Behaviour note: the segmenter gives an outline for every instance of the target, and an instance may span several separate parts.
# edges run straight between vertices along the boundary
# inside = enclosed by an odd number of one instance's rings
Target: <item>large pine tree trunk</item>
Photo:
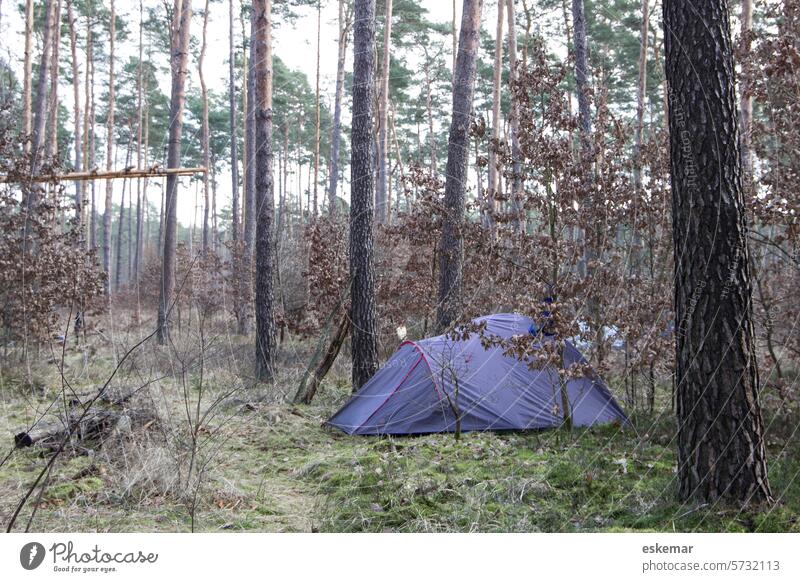
[[[376,218],[378,222],[385,223],[389,221],[390,209],[390,198],[387,173],[388,141],[387,125],[388,121],[388,98],[390,71],[392,12],[392,0],[385,0],[384,36],[383,41],[384,42],[381,69],[382,73],[378,99],[378,125],[377,158],[376,207]]]
[[[374,85],[375,17],[375,0],[355,0],[354,41],[353,116],[351,142],[351,197],[349,255],[351,281],[352,361],[352,389],[357,391],[378,369],[376,306],[375,301],[375,276],[373,263],[374,183],[374,160],[373,156],[374,136],[372,125]]]
[[[476,74],[476,60],[479,41],[482,0],[464,0],[453,91],[452,119],[450,128],[444,201],[445,208],[439,254],[440,268],[438,294],[437,329],[442,332],[459,318],[461,312],[463,244],[461,230],[465,209],[465,195],[467,176],[470,115]]]
[[[255,171],[256,209],[256,283],[255,304],[256,326],[256,376],[262,380],[269,380],[273,378],[277,349],[274,310],[274,280],[275,264],[274,247],[272,239],[274,208],[273,154],[272,145],[273,120],[272,101],[273,73],[272,67],[271,0],[255,0],[254,5],[256,58],[254,63],[255,131],[256,166]]]
[[[109,171],[113,170],[114,156],[114,130],[115,108],[115,53],[116,19],[114,0],[111,0],[109,27],[110,28],[108,94],[106,135],[106,167]],[[103,219],[103,265],[106,274],[105,281],[105,296],[110,298],[111,288],[111,250],[112,222],[113,180],[107,179],[105,193],[105,205]]]
[[[191,0],[176,0],[175,5],[176,9],[171,34],[171,56],[172,82],[170,108],[167,164],[167,168],[176,168],[180,166],[181,155],[182,121],[185,99],[185,84],[190,43]],[[166,192],[164,208],[164,234],[158,315],[157,340],[160,345],[165,345],[169,336],[169,311],[175,287],[175,270],[177,237],[177,193],[179,177],[171,173],[166,179]]]
[[[336,85],[333,123],[331,141],[331,153],[328,195],[328,212],[333,216],[337,211],[338,168],[341,132],[341,113],[344,82],[346,53],[348,41],[349,30],[351,22],[351,13],[349,7],[345,9],[346,0],[339,0],[339,22],[338,55]]]
[[[724,496],[744,504],[771,498],[768,481],[753,331],[751,287],[748,252],[728,6],[723,0],[664,0],[663,9],[665,33],[666,73],[670,91],[669,116],[675,270],[676,372],[679,494],[683,498],[710,502]]]

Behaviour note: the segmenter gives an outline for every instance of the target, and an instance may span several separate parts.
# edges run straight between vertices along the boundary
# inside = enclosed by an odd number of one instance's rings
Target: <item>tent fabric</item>
[[[349,434],[370,435],[396,435],[453,432],[460,415],[462,431],[494,431],[540,429],[560,426],[563,420],[558,374],[554,368],[531,369],[526,362],[504,355],[502,346],[484,349],[479,334],[471,334],[467,340],[457,341],[445,335],[402,343],[397,351],[381,368],[327,423]],[[567,389],[574,426],[584,426],[614,422],[627,423],[627,417],[600,378],[591,370],[586,377],[568,380]],[[486,323],[486,334],[510,338],[536,328],[532,319],[518,314],[497,314],[475,319],[475,323]],[[564,356],[566,366],[587,362],[580,352],[567,341]]]

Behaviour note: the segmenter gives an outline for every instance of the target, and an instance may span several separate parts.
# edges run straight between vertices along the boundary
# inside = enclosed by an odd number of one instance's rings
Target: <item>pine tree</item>
[[[663,5],[666,69],[670,92],[669,117],[675,275],[676,346],[676,384],[678,425],[678,473],[680,497],[708,502],[724,497],[743,503],[771,499],[767,473],[753,327],[751,287],[731,37],[727,2],[720,0],[665,0]]]
[[[349,253],[351,284],[352,358],[352,389],[357,390],[373,376],[378,367],[376,307],[375,302],[375,277],[373,261],[374,187],[374,162],[373,158],[374,136],[372,125],[374,86],[375,16],[375,0],[355,0],[354,44],[353,113],[351,144],[351,193]]]
[[[444,214],[439,254],[439,276],[437,322],[437,329],[443,331],[458,319],[461,313],[463,244],[461,228],[464,217],[468,159],[469,155],[468,147],[470,118],[476,73],[476,62],[480,31],[482,0],[464,0],[453,89],[452,118],[449,134],[444,201]]]

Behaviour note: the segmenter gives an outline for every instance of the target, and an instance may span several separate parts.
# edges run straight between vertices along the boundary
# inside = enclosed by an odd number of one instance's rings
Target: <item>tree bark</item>
[[[106,134],[106,169],[109,171],[113,170],[114,156],[114,131],[115,109],[115,53],[116,17],[114,0],[110,2],[110,19],[109,24],[110,34],[109,55],[108,100]],[[111,278],[112,274],[111,263],[112,214],[113,188],[113,180],[106,180],[104,213],[103,218],[103,266],[105,270],[105,297],[110,299],[111,289]]]
[[[137,76],[137,168],[142,168],[143,126],[144,121],[143,112],[143,0],[139,0],[139,30]],[[141,268],[143,236],[143,217],[144,209],[142,195],[142,180],[137,180],[136,234],[135,239],[135,247],[133,275],[138,297],[138,288]],[[139,304],[137,300],[137,315]]]
[[[32,121],[32,47],[34,16],[33,10],[34,0],[26,0],[25,11],[25,33],[24,56],[23,100],[22,122],[23,134],[23,148],[26,153],[30,152],[31,145]]]
[[[488,194],[492,211],[496,210],[495,203],[498,185],[498,158],[494,144],[498,142],[500,138],[501,114],[501,81],[503,46],[503,33],[505,1],[499,0],[497,17],[493,77],[492,110],[492,143],[489,149],[488,182]]]
[[[373,261],[374,243],[373,237],[374,209],[374,161],[373,157],[374,135],[372,126],[374,86],[375,16],[375,0],[355,0],[354,43],[353,114],[351,143],[351,195],[349,257],[351,281],[352,359],[352,387],[355,392],[375,374],[378,366],[376,308],[375,301],[375,277]]]
[[[73,0],[67,0],[67,11],[69,26],[73,92],[74,147],[75,153],[74,170],[78,172],[82,171],[83,149],[83,141],[81,129],[80,88],[80,73],[78,63],[76,24],[77,19],[73,9]],[[80,181],[76,182],[75,201],[77,223],[76,228],[82,233],[83,227],[83,206],[85,182]]]
[[[314,153],[313,203],[313,217],[318,217],[318,185],[319,179],[320,157],[321,116],[320,101],[321,96],[320,91],[320,61],[321,39],[321,0],[317,0],[317,47],[316,70],[315,109],[315,130]]]
[[[41,150],[46,127],[48,80],[48,76],[52,54],[52,46],[55,24],[55,14],[56,0],[47,0],[45,7],[45,18],[43,34],[41,59],[38,73],[36,97],[33,113],[33,121],[31,150],[33,154],[32,174],[37,176],[42,164],[43,153]],[[36,189],[32,189],[28,197],[28,209],[33,208],[37,198]]]
[[[238,158],[237,104],[236,99],[234,24],[234,17],[233,0],[229,0],[229,94],[230,126],[231,143],[230,144],[232,192],[232,233],[231,237],[234,243],[238,243],[239,215],[239,191]]]
[[[379,223],[389,223],[390,207],[390,199],[387,179],[388,135],[387,131],[388,115],[388,98],[391,56],[392,0],[385,0],[385,11],[383,37],[382,73],[378,99],[378,125],[377,158],[376,207],[376,218]]]
[[[349,8],[345,9],[346,0],[339,0],[339,22],[338,55],[336,85],[333,123],[331,141],[331,155],[328,195],[329,205],[328,211],[331,216],[335,215],[337,211],[338,168],[341,133],[341,115],[345,70],[345,60],[352,14]]]
[[[167,164],[168,169],[180,167],[183,114],[185,102],[185,85],[190,39],[190,28],[192,8],[190,0],[175,0],[176,9],[171,32],[171,56],[172,82],[170,106]],[[169,337],[169,311],[174,292],[176,251],[177,243],[177,192],[179,180],[178,175],[170,174],[166,180],[166,190],[164,210],[164,234],[158,315],[157,340],[160,345],[165,345]]]
[[[748,188],[752,179],[753,168],[751,152],[751,124],[753,108],[753,101],[750,92],[751,78],[744,66],[740,87],[741,147],[741,153],[745,184]],[[751,47],[752,19],[752,0],[742,0],[741,13],[742,41],[742,53],[749,56]]]
[[[56,0],[55,5],[55,13],[53,21],[54,26],[53,30],[52,55],[50,62],[50,88],[47,127],[48,125],[48,129],[46,141],[46,149],[48,157],[55,159],[58,152],[58,85],[59,74],[61,29],[61,12],[62,4],[61,0]]]
[[[641,8],[642,12],[642,18],[640,40],[640,50],[638,72],[636,123],[634,141],[634,182],[635,192],[637,199],[641,196],[642,180],[641,176],[642,166],[641,152],[643,133],[645,101],[646,97],[647,65],[648,33],[649,21],[649,0],[642,0]]]
[[[519,126],[518,101],[514,89],[516,81],[517,59],[517,42],[514,0],[507,0],[509,67],[509,78],[511,109],[510,117],[511,127],[512,157],[512,169],[513,173],[512,186],[512,195],[515,216],[514,221],[517,231],[524,234],[527,230],[525,205],[522,181],[521,154],[519,140]]]
[[[209,218],[210,212],[210,197],[209,178],[210,158],[209,116],[208,93],[203,72],[203,68],[207,45],[207,35],[209,4],[209,0],[205,0],[203,19],[202,40],[201,49],[198,64],[198,70],[201,89],[202,106],[203,108],[202,131],[203,165],[207,170],[203,175],[203,193],[204,205],[202,239],[202,248],[204,252],[208,252],[210,245]]]
[[[254,4],[256,57],[254,74],[255,84],[254,90],[256,121],[256,160],[255,177],[257,226],[256,245],[256,284],[255,303],[256,325],[256,375],[261,381],[273,379],[277,348],[274,311],[274,277],[275,263],[273,239],[274,193],[272,136],[273,126],[272,95],[273,84],[271,0],[256,0]]]
[[[464,0],[453,94],[452,120],[450,128],[444,200],[444,213],[439,255],[440,268],[438,293],[437,330],[443,331],[456,321],[461,314],[462,302],[462,277],[463,243],[461,230],[465,209],[465,195],[467,175],[470,115],[475,81],[477,51],[479,43],[482,0]]]
[[[257,162],[256,140],[257,124],[256,113],[255,78],[257,65],[256,44],[256,19],[251,12],[249,55],[245,60],[245,77],[246,81],[245,98],[245,171],[244,198],[242,208],[244,215],[244,228],[242,250],[242,263],[239,268],[240,301],[242,306],[238,311],[239,334],[245,335],[250,333],[253,315],[252,311],[253,289],[253,264],[256,233],[256,182]]]
[[[727,3],[722,0],[665,0],[663,6],[666,70],[669,87],[669,120],[675,269],[676,373],[679,493],[682,499],[704,501],[728,498],[742,504],[772,499],[768,482],[752,316],[752,295],[735,94],[735,78]]]

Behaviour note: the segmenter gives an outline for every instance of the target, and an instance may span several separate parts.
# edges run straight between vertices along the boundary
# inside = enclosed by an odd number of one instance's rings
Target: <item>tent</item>
[[[540,429],[559,426],[563,420],[558,374],[553,368],[531,369],[525,361],[504,355],[502,346],[484,349],[479,334],[473,333],[463,341],[456,341],[446,335],[402,343],[397,351],[381,368],[327,423],[349,434],[370,435],[397,435],[448,432],[455,431],[457,414],[461,417],[461,431],[512,430]],[[627,417],[600,378],[591,370],[589,376],[568,380],[567,389],[574,427],[614,422],[627,423]],[[509,338],[516,335],[533,333],[537,329],[532,319],[517,314],[496,314],[476,319],[475,323],[486,323],[485,333]],[[564,356],[566,366],[587,362],[579,351],[567,341]]]

